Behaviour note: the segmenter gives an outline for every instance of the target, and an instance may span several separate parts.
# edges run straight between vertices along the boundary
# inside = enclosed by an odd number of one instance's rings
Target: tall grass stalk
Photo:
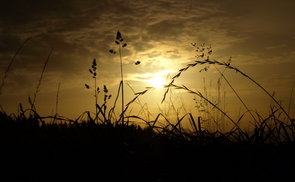
[[[120,62],[121,78],[121,83],[120,81],[121,87],[121,96],[122,102],[121,100],[122,107],[121,105],[122,111],[121,116],[122,124],[124,124],[124,111],[123,113],[124,109],[124,85],[123,70],[123,65],[122,61],[121,48],[120,43],[118,46],[119,48]],[[118,40],[118,36],[117,34],[117,38]]]
[[[232,122],[235,126],[237,128],[240,130],[241,130],[237,123],[222,110],[222,109],[212,102],[207,98],[200,93],[202,92],[196,91],[190,90],[190,89],[183,85],[179,86],[180,85],[170,84],[169,83],[169,87],[171,87],[177,89],[185,90],[190,93],[198,96],[203,99],[215,108],[217,109]]]
[[[236,91],[224,75],[225,74],[221,72],[216,66],[215,64],[214,66],[215,68],[227,83],[235,94],[246,109],[255,121],[256,121],[256,119],[250,110],[244,102]],[[229,64],[230,64],[230,62],[226,63]]]
[[[95,102],[95,106],[96,110],[94,119],[92,118],[89,111],[86,112],[89,121],[93,122],[100,121],[103,123],[110,123],[114,120],[115,120],[114,124],[118,124],[118,122],[124,123],[124,121],[122,122],[122,119],[125,113],[129,107],[129,105],[137,99],[138,99],[138,96],[143,94],[147,91],[141,94],[135,93],[135,98],[131,101],[124,107],[124,105],[122,105],[123,110],[122,111],[118,120],[116,117],[115,110],[116,106],[120,93],[123,89],[123,82],[122,77],[118,88],[116,97],[114,101],[113,107],[109,109],[108,113],[107,110],[107,99],[111,99],[111,95],[108,95],[108,90],[106,86],[105,85],[103,86],[104,98],[104,103],[100,105],[98,102],[98,95],[100,92],[99,87],[97,87],[96,81],[97,72],[96,74],[97,69],[97,65],[96,60],[95,58],[92,63],[92,69],[89,69],[89,71],[92,75],[92,77],[94,80],[94,89],[87,84],[85,84],[85,87],[94,91]],[[117,35],[118,40],[115,43],[120,44],[118,41],[123,41],[122,37],[119,35]],[[115,54],[116,52],[112,50],[110,50],[110,52]],[[122,47],[124,47],[128,44],[123,43]],[[137,65],[141,63],[138,61],[134,64]],[[125,93],[121,92],[121,96],[125,96],[123,94]],[[102,116],[102,118],[99,117]]]
[[[43,75],[45,71],[46,67],[50,57],[53,50],[53,48],[51,48],[51,50],[47,58],[43,67],[43,69],[41,73],[37,87],[36,88],[36,92],[35,90],[33,101],[31,103],[31,109],[33,110],[37,109],[35,107],[35,103],[37,95],[40,90],[40,86],[43,78]]]
[[[96,107],[98,104],[98,94],[100,91],[98,86],[97,88],[97,82],[96,84],[97,80],[96,81],[97,72],[96,74],[97,66],[96,59],[93,59],[91,67],[91,69],[89,69],[90,74],[91,72],[92,77],[94,80],[94,89],[92,88],[87,84],[85,84],[85,87],[88,89],[92,89],[94,91],[95,103],[95,114],[97,118],[98,115],[98,108]]]
[[[0,97],[2,94],[3,87],[5,84],[5,80],[8,75],[8,73],[12,64],[14,61],[19,52],[22,48],[31,38],[32,37],[30,37],[26,39],[16,52],[11,61],[10,61],[8,66],[6,70],[5,71],[4,75],[2,79],[2,82],[0,88]]]
[[[151,114],[148,109],[147,103],[143,104],[141,102],[139,98],[137,98],[137,102],[139,105],[141,109],[139,110],[139,114],[142,113],[143,113],[146,119],[147,120],[151,120],[149,119]],[[133,94],[137,95],[136,94],[136,93],[133,88],[132,88],[130,84],[127,83],[127,86],[132,90]]]
[[[56,106],[55,110],[56,108],[55,115],[59,114],[58,113],[58,104],[59,98],[58,100],[59,96],[60,84],[60,82],[58,85],[56,97]]]
[[[114,113],[115,113],[115,109],[118,99],[118,98],[120,94],[119,95],[121,84],[121,83],[120,81],[119,87],[117,91],[116,97],[112,108],[109,110],[109,117],[108,118],[111,122],[112,116],[116,117]],[[115,117],[114,119],[117,121],[117,120]]]
[[[194,67],[198,65],[206,65],[204,64],[211,65],[216,65],[223,66],[231,70],[233,70],[252,81],[255,84],[265,92],[278,106],[284,113],[289,120],[292,121],[292,120],[289,115],[277,100],[275,99],[273,95],[272,95],[263,87],[257,82],[249,76],[237,68],[232,66],[228,63],[222,62],[216,61],[218,60],[212,60],[206,59],[203,61],[198,60],[193,63],[188,64],[187,66],[179,70],[177,74],[176,75],[172,77],[172,79],[169,84],[165,86],[166,88],[166,90],[163,97],[162,102],[164,101],[168,92],[171,87],[174,87],[183,89],[187,89],[186,87],[182,86],[178,86],[174,84],[173,84],[175,80],[181,76],[181,74],[190,68]],[[193,91],[192,93],[194,93]],[[200,97],[200,94],[199,95]]]
[[[120,63],[121,79],[121,83],[120,81],[121,87],[121,110],[122,108],[121,117],[120,115],[122,124],[124,124],[124,86],[123,69],[122,55],[121,50],[121,42],[123,42],[123,39],[120,32],[118,30],[116,38],[117,39],[116,43],[118,44],[119,50]],[[124,48],[126,45],[128,44],[124,44]]]
[[[119,88],[121,88],[121,112],[120,119],[122,124],[124,124],[124,110],[127,110],[125,109],[124,108],[124,86],[123,69],[123,63],[122,58],[121,47],[123,48],[127,46],[127,43],[123,43],[124,40],[120,32],[121,31],[118,31],[116,36],[116,40],[115,42],[118,46],[119,50],[120,64],[120,73],[121,79]],[[110,53],[116,54],[117,53],[113,50],[110,50]]]
[[[221,130],[224,131],[224,123],[225,123],[223,114],[219,112],[214,109],[216,107],[213,107],[207,102],[202,99],[198,100],[195,95],[193,99],[194,100],[195,100],[197,109],[198,108],[198,113],[205,113],[206,118],[201,117],[204,122],[207,122],[208,129],[212,127],[212,131],[217,130],[217,131]],[[209,92],[208,94],[208,88],[207,90],[205,78],[203,78],[204,86],[204,93],[203,95],[214,103],[219,107],[222,108],[221,101],[221,90],[220,92],[221,86],[221,76],[217,81],[217,99],[212,95],[211,91],[212,83],[212,79],[210,82],[210,86]],[[225,112],[225,91],[223,101],[224,102],[223,109]],[[214,124],[215,125],[211,126],[211,120],[213,120]]]
[[[292,101],[292,97],[294,89],[295,83],[295,79],[292,86],[289,102],[288,109],[288,114],[290,114],[290,110]]]

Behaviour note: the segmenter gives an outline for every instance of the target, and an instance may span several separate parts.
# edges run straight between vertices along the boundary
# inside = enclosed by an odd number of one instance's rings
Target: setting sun
[[[150,87],[153,87],[157,89],[162,88],[163,88],[165,84],[165,80],[161,77],[159,76],[157,76],[153,78],[148,81],[150,85]]]

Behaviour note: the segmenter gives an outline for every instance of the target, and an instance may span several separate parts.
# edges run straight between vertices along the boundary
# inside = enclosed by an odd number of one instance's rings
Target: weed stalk
[[[8,73],[12,64],[14,61],[19,52],[26,43],[27,42],[32,38],[30,36],[29,38],[25,40],[21,46],[19,48],[12,59],[9,63],[9,64],[6,70],[5,71],[3,79],[2,77],[2,82],[0,88],[0,97],[2,94],[3,87],[5,84],[5,80],[8,75]]]
[[[40,76],[38,84],[36,88],[36,92],[35,92],[33,100],[31,104],[31,108],[32,110],[35,109],[34,104],[35,106],[35,102],[38,92],[40,91],[40,87],[43,77],[43,73],[44,75],[45,69],[46,67],[52,52],[53,48],[51,48],[51,50],[47,58],[43,67],[43,69],[41,73],[41,76]]]
[[[121,88],[121,112],[120,119],[122,124],[124,124],[124,110],[127,110],[125,109],[124,108],[124,88],[123,71],[123,64],[121,51],[121,47],[123,48],[127,46],[127,43],[123,43],[124,40],[120,32],[121,31],[118,31],[116,37],[116,41],[114,42],[118,45],[119,49],[120,63],[121,79],[119,89]],[[110,53],[116,54],[117,53],[113,50],[110,50]]]

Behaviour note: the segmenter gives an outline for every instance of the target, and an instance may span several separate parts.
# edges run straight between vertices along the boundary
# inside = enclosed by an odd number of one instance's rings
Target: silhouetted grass
[[[283,142],[268,144],[262,141],[268,137],[263,135],[264,125],[257,129],[257,133],[243,138],[244,134],[237,134],[234,139],[232,134],[214,133],[203,130],[198,134],[192,135],[184,132],[173,125],[172,130],[167,127],[159,128],[151,126],[144,128],[134,125],[128,125],[105,123],[96,124],[89,121],[84,121],[72,123],[38,125],[41,118],[29,118],[10,116],[0,112],[0,145],[2,149],[0,154],[2,171],[2,178],[6,177],[12,180],[18,180],[31,179],[44,181],[61,180],[95,180],[120,181],[124,180],[135,181],[171,181],[178,180],[193,181],[197,179],[203,181],[222,181],[226,180],[243,181],[259,181],[279,179],[286,180],[292,173],[295,152],[293,142]]]
[[[5,79],[7,78],[8,74],[9,71],[11,66],[19,52],[26,43],[27,42],[32,38],[30,36],[29,38],[25,40],[21,46],[19,48],[12,59],[9,63],[8,67],[7,68],[5,71],[4,75],[2,79],[2,82],[0,88],[0,97],[2,94],[3,87],[5,84]]]
[[[228,132],[212,131],[202,125],[202,117],[194,118],[192,113],[187,113],[182,116],[177,117],[176,121],[169,120],[165,114],[159,113],[153,120],[147,120],[135,115],[127,115],[126,113],[131,104],[138,100],[140,96],[146,93],[149,89],[136,93],[134,98],[125,105],[119,119],[114,116],[114,111],[119,93],[123,88],[119,87],[113,107],[106,111],[108,92],[104,85],[104,101],[100,106],[96,99],[95,106],[97,110],[94,118],[90,111],[86,111],[73,120],[57,115],[44,117],[39,115],[34,107],[25,110],[20,103],[18,114],[8,115],[4,112],[0,112],[0,149],[1,180],[22,181],[28,180],[49,181],[62,181],[66,180],[85,181],[278,181],[288,181],[293,178],[294,165],[295,159],[294,155],[295,149],[294,140],[295,136],[294,127],[294,121],[274,98],[259,84],[243,72],[227,63],[223,63],[216,60],[212,61],[208,58],[203,61],[196,61],[179,70],[166,87],[166,91],[163,97],[163,102],[171,88],[185,90],[202,99],[218,110],[234,124]],[[185,71],[198,65],[206,65],[201,71],[207,71],[210,65],[218,65],[237,72],[249,79],[274,100],[277,106],[271,107],[271,114],[265,118],[247,108],[246,112],[250,112],[258,118],[255,122],[253,134],[240,129],[239,123],[243,119],[244,114],[235,122],[227,113],[200,92],[192,90],[183,85],[177,85],[173,83]],[[193,126],[191,131],[186,130],[182,124],[185,119],[189,120]],[[146,123],[145,127],[133,124],[136,119]],[[37,89],[37,94],[47,62],[46,61]],[[287,121],[282,120],[280,112],[286,114]],[[95,86],[94,91],[97,99],[98,92],[95,79]],[[204,45],[199,50],[203,58]],[[95,77],[95,68],[89,72]],[[218,70],[222,78],[226,79],[222,72]],[[238,96],[233,87],[227,82],[235,93]],[[119,85],[123,85],[123,77]],[[159,122],[164,119],[165,124]],[[208,53],[212,52],[210,46]],[[46,122],[49,118],[52,122]]]

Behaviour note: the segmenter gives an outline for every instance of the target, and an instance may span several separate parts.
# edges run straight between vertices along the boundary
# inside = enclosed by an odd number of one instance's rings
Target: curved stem
[[[124,83],[123,78],[123,68],[122,59],[121,50],[121,46],[119,43],[119,50],[120,58],[121,74],[121,83],[122,83],[121,87],[122,107],[121,120],[122,118],[122,124],[124,124],[124,88],[123,90],[124,86],[123,88]]]

